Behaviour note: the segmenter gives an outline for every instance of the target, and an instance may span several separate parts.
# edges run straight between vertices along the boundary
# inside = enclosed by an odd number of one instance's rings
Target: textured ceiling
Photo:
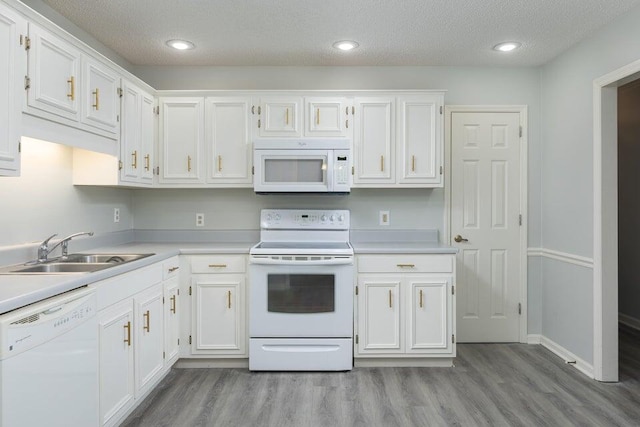
[[[296,0],[43,0],[51,7],[135,65],[272,65],[276,66],[359,65],[423,65],[536,66],[544,63],[589,34],[640,3],[638,0]],[[507,55],[492,51],[493,44],[514,39],[524,44],[517,52]],[[164,42],[175,37],[195,42],[196,50],[179,52],[168,48]],[[361,44],[357,50],[347,53],[332,48],[333,42],[345,39],[355,40]]]

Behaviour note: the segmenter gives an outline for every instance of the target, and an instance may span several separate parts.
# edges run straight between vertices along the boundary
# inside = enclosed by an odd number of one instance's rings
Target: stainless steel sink
[[[31,263],[9,266],[0,268],[0,275],[15,274],[46,274],[50,275],[67,274],[81,274],[94,272],[137,260],[154,255],[153,253],[145,254],[112,254],[97,253],[93,254],[70,254],[65,259],[59,258],[41,263]]]
[[[69,254],[66,259],[59,259],[55,262],[70,263],[102,263],[117,264],[130,262],[150,256],[155,254]]]

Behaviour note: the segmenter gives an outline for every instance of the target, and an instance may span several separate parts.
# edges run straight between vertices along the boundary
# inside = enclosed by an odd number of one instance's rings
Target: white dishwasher
[[[0,316],[0,427],[73,426],[91,427],[99,425],[98,404],[98,336],[95,289],[82,288],[28,306]]]

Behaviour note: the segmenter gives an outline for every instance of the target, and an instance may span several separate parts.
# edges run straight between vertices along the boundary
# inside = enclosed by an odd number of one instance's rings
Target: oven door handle
[[[289,260],[275,259],[267,257],[264,258],[260,257],[253,257],[249,260],[251,264],[266,265],[301,265],[299,266],[308,265],[353,265],[353,258],[351,257],[336,258],[316,260]]]

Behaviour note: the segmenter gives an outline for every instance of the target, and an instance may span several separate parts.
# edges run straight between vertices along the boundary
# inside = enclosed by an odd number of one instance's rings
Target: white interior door
[[[451,118],[451,242],[459,250],[457,257],[457,330],[458,342],[519,342],[520,320],[519,309],[520,297],[520,233],[524,232],[520,225],[520,181],[522,177],[520,166],[520,112],[457,112],[453,111]]]

